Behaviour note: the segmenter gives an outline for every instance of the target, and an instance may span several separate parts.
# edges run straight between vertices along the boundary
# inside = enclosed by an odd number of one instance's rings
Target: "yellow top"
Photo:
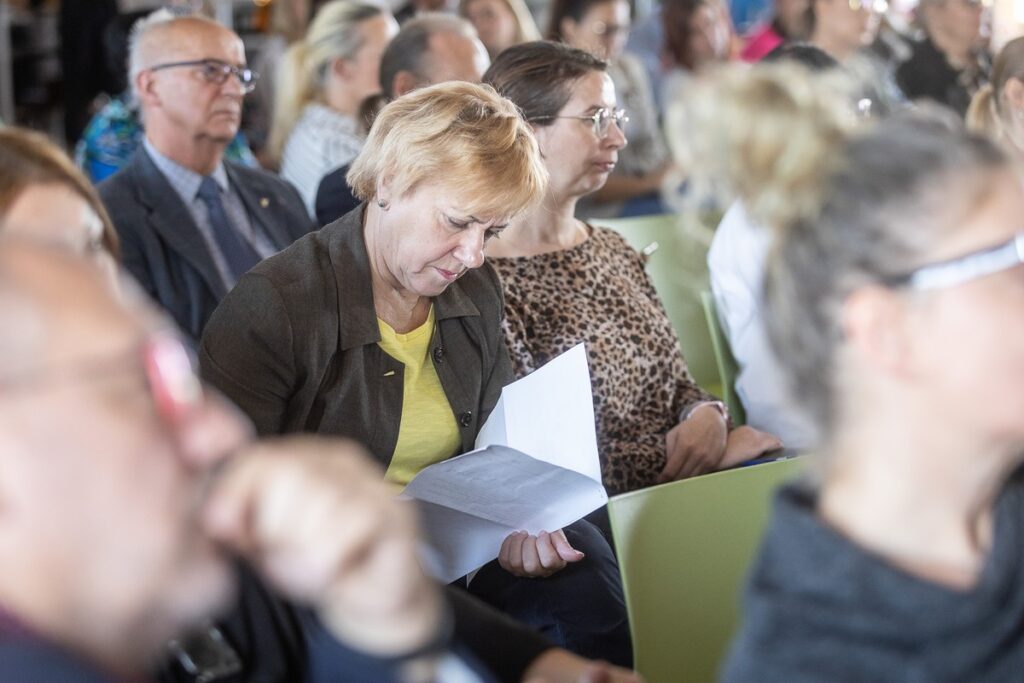
[[[404,486],[423,468],[456,455],[462,443],[455,417],[441,385],[430,355],[430,344],[435,324],[434,310],[431,306],[426,323],[406,334],[400,334],[378,317],[378,324],[381,336],[380,347],[389,355],[404,364],[403,405],[398,440],[386,476],[387,480]]]

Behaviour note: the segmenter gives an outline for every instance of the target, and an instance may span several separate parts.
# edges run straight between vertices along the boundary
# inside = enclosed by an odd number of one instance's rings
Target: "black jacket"
[[[197,342],[206,322],[226,291],[211,255],[188,209],[144,149],[140,147],[127,166],[100,185],[98,189],[120,238],[124,266],[160,306],[166,309],[181,329]],[[286,182],[266,172],[224,162],[229,181],[239,194],[255,228],[262,231],[276,248],[283,249],[314,228],[297,191]]]

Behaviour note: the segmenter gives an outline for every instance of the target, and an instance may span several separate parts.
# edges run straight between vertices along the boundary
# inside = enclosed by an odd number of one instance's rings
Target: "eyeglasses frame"
[[[212,80],[204,74],[205,81],[222,87],[231,75],[237,78],[245,94],[253,92],[260,77],[259,73],[248,67],[241,67],[216,59],[206,58],[199,60],[193,60],[165,63],[156,65],[146,70],[153,72],[175,68],[200,67],[208,67],[215,66],[220,68],[221,78]]]

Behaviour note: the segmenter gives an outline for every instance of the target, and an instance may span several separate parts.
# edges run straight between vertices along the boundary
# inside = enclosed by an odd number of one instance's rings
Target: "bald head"
[[[140,20],[133,26],[129,40],[129,82],[134,85],[139,73],[158,64],[195,58],[202,58],[203,46],[210,40],[226,40],[237,41],[241,46],[241,39],[232,31],[212,20],[200,15],[177,16],[165,9],[161,9]]]
[[[424,14],[407,22],[389,44],[382,58],[380,73],[382,89],[391,100],[419,87],[457,80],[478,83],[489,65],[489,58],[472,25],[459,17],[442,14]]]

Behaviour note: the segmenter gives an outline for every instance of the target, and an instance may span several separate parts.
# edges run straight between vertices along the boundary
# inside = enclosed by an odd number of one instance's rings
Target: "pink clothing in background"
[[[776,31],[771,23],[763,26],[751,33],[746,44],[741,53],[741,59],[747,62],[755,62],[760,60],[773,50],[784,42],[784,38]]]

